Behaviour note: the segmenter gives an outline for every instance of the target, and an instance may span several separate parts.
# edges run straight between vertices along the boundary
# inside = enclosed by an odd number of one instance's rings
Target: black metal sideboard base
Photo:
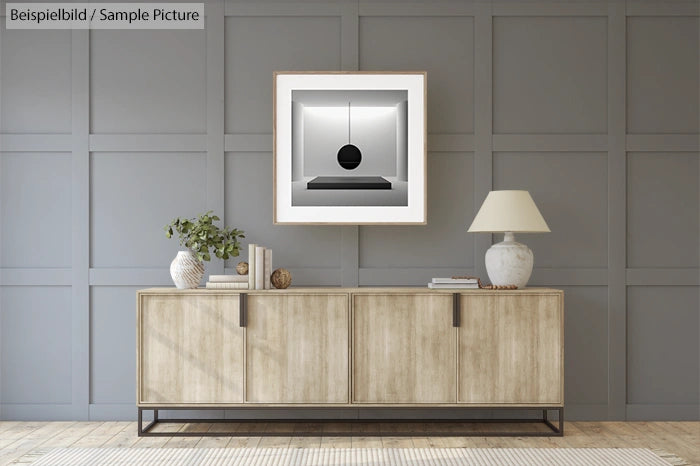
[[[482,423],[497,424],[514,423],[518,424],[527,423],[541,423],[548,427],[548,431],[494,431],[454,430],[422,430],[418,432],[400,431],[371,431],[367,432],[349,431],[334,431],[328,435],[336,437],[361,436],[429,436],[462,437],[486,436],[501,437],[562,437],[564,432],[564,407],[558,407],[516,408],[512,407],[496,408],[482,408],[492,410],[496,409],[519,410],[542,410],[542,418],[522,419],[413,419],[406,420],[384,419],[163,419],[159,417],[158,410],[170,410],[183,409],[192,410],[211,409],[220,410],[225,408],[176,408],[163,406],[159,407],[138,408],[138,436],[168,437],[207,436],[217,437],[230,436],[243,437],[274,436],[321,436],[322,434],[316,431],[273,432],[249,430],[230,432],[182,432],[152,431],[157,424],[168,423],[307,423],[319,424],[328,423],[413,423],[418,422],[428,424],[455,423]],[[143,411],[153,411],[153,420],[144,427],[143,423]],[[548,418],[548,411],[556,411],[558,415],[558,421],[556,427]]]

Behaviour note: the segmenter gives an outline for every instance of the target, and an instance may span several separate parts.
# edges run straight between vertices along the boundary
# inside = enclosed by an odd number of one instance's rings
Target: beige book
[[[248,269],[248,277],[249,289],[254,290],[255,288],[255,275],[256,269],[255,264],[255,258],[256,244],[249,244],[248,259],[249,268]]]
[[[270,279],[272,271],[272,249],[266,248],[264,252],[264,289],[271,289],[271,281]]]
[[[228,283],[232,282],[239,283],[244,283],[242,282],[248,283],[248,275],[209,275],[209,282],[224,283]]]
[[[255,260],[256,264],[255,273],[255,289],[264,289],[264,254],[265,248],[261,246],[256,246],[255,251]]]
[[[248,282],[206,282],[206,288],[211,289],[248,289]]]

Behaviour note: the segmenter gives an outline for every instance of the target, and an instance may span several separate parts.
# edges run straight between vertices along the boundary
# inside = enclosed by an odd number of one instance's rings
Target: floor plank
[[[232,437],[227,445],[227,448],[254,448],[260,445],[261,437],[235,436],[237,437]],[[247,432],[265,432],[267,427],[265,422],[254,423],[246,422],[241,422],[236,432],[238,433]]]
[[[293,436],[289,445],[290,448],[320,448],[322,439],[322,427],[320,424],[304,423],[297,423],[294,428],[294,433],[307,433],[309,432],[318,433],[318,436],[302,435]]]
[[[103,422],[76,422],[68,428],[62,431],[49,439],[41,446],[47,448],[63,448],[72,447],[77,442],[83,438],[90,435],[94,431],[105,423]]]
[[[230,440],[230,436],[206,436],[202,437],[199,443],[197,443],[197,448],[225,448]],[[211,423],[208,428],[207,433],[212,433],[215,425],[224,423]],[[236,425],[234,424],[231,431],[235,432]]]
[[[354,448],[382,448],[382,442],[381,437],[371,436],[352,436],[351,439],[351,446]]]
[[[123,431],[124,429],[129,423],[125,422],[106,422],[95,429],[89,434],[81,438],[75,442],[74,447],[93,448],[101,447],[116,435]]]
[[[28,435],[24,436],[13,443],[1,449],[0,450],[0,464],[4,464],[18,459],[35,449],[39,448],[51,438],[75,424],[75,422],[56,422],[52,423],[47,423],[29,433]]]
[[[669,431],[669,426],[665,423],[634,422],[629,425],[643,434],[649,445],[647,448],[658,449],[675,454],[691,463],[700,464],[700,438],[686,440],[680,437],[674,432]]]
[[[341,432],[348,431],[352,431],[351,426],[346,423],[339,422],[337,423],[327,423],[323,425],[321,443],[320,448],[352,448],[352,437],[333,435]]]
[[[103,447],[118,448],[128,448],[134,445],[134,443],[138,441],[137,426],[136,422],[126,422],[123,429],[104,444]]]
[[[411,437],[398,436],[394,437],[390,436],[381,436],[382,448],[413,448],[413,443]]]
[[[34,431],[42,427],[42,423],[36,422],[17,422],[0,435],[0,449],[6,448],[30,434]]]

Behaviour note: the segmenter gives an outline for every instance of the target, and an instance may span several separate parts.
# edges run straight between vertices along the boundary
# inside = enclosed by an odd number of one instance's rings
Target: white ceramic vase
[[[198,259],[195,254],[188,250],[186,251],[179,251],[177,255],[171,263],[170,268],[170,273],[175,286],[179,289],[190,289],[198,287],[204,275],[204,263]]]

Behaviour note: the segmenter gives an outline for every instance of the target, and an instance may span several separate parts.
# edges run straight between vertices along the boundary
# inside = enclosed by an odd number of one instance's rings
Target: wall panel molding
[[[264,152],[269,153],[273,152],[273,136],[271,133],[261,134],[232,134],[225,134],[224,148],[225,152],[238,152],[242,153],[251,152]]]
[[[697,421],[700,414],[700,404],[674,404],[670,405],[664,404],[626,404],[626,421],[644,421],[660,419],[671,419],[677,421]]]
[[[491,4],[485,3],[478,3],[474,21],[474,129],[474,167],[473,180],[474,184],[473,213],[477,213],[487,195],[493,188],[493,13]],[[476,234],[473,239],[475,264],[474,273],[482,278],[487,276],[483,259],[487,250],[491,245],[491,235]]]
[[[74,419],[83,420],[89,419],[88,407],[90,392],[90,372],[89,368],[90,354],[90,330],[89,326],[90,306],[89,274],[90,252],[90,165],[89,142],[90,120],[90,73],[89,30],[72,30],[72,209],[72,377],[73,411]]]
[[[170,276],[169,268],[90,268],[89,273],[90,286],[172,286],[172,279]]]
[[[359,70],[359,13],[357,4],[346,4],[342,6],[341,21],[341,69],[345,71],[354,71]]]
[[[694,152],[700,151],[700,134],[627,134],[626,139],[626,150],[629,152]]]
[[[134,404],[118,403],[91,403],[89,406],[89,416],[91,421],[129,421],[135,418],[137,409]]]
[[[428,138],[427,142],[428,152],[474,152],[475,145],[474,140],[475,139],[473,134],[428,134]]]
[[[614,0],[609,3],[608,32],[608,275],[608,385],[608,419],[613,420],[624,420],[627,389],[627,352],[626,317],[627,313],[625,268],[627,259],[626,254],[626,167],[625,141],[626,121],[626,29],[625,4],[623,0]]]
[[[20,419],[28,421],[45,421],[49,419],[57,421],[73,421],[77,420],[75,412],[76,408],[71,404],[55,404],[51,403],[41,404],[20,404],[0,403],[0,419]],[[80,420],[87,420],[88,416],[86,411],[85,418]]]
[[[0,133],[0,152],[70,152],[72,149],[72,134],[14,134]]]
[[[608,139],[607,134],[594,134],[590,135],[574,134],[501,134],[493,134],[493,152],[516,152],[539,151],[544,152],[548,151],[561,152],[567,151],[578,152],[596,152],[607,151],[608,147]]]
[[[207,149],[207,136],[202,134],[91,134],[89,137],[89,151],[95,152],[203,152]]]
[[[224,225],[226,224],[225,211],[225,142],[224,135],[225,113],[225,33],[224,0],[209,0],[206,4],[207,15],[206,38],[206,124],[207,128],[206,149],[206,209],[212,211],[220,217]],[[209,267],[209,273],[219,274],[223,273],[224,261],[214,258]]]
[[[307,3],[303,2],[232,2],[226,1],[224,11],[225,16],[235,16],[239,17],[254,16],[315,16],[319,17],[336,16],[342,16],[343,2],[311,2]]]
[[[608,270],[604,268],[541,268],[535,267],[528,285],[533,286],[608,286]]]
[[[407,2],[400,3],[396,2],[379,2],[359,0],[359,15],[362,16],[467,16],[474,16],[477,9],[478,9],[477,2],[472,3],[452,1],[448,2],[441,1]]]
[[[696,16],[700,15],[700,4],[694,0],[678,0],[665,2],[661,1],[627,0],[626,9],[627,16]]]
[[[566,408],[566,418],[581,421],[595,421],[607,418],[607,412],[608,408],[607,404],[571,404],[567,403]]]
[[[627,286],[700,286],[700,269],[696,268],[626,268],[626,282]]]
[[[608,12],[607,5],[609,3],[603,0],[597,1],[575,1],[567,2],[539,0],[524,2],[520,0],[493,0],[493,12],[494,16],[607,16]]]
[[[71,286],[72,282],[72,268],[0,268],[0,286]]]

